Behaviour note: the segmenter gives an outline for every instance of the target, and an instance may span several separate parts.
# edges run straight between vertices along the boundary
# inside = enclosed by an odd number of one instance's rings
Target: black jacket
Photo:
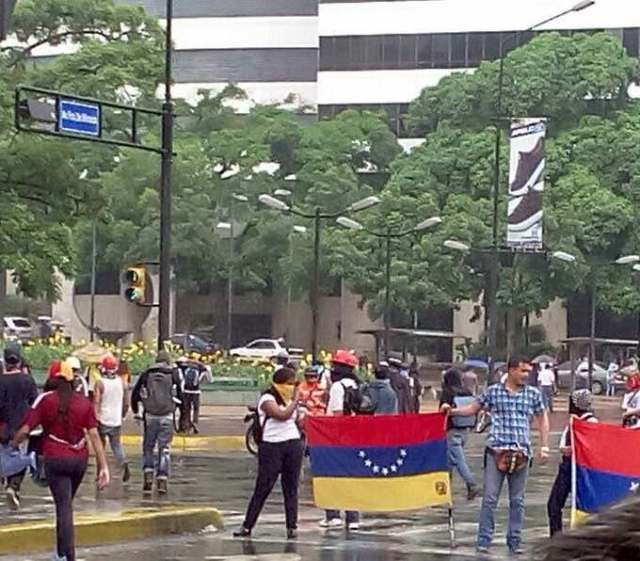
[[[36,384],[32,376],[21,371],[13,374],[4,374],[0,375],[0,441],[4,439],[11,439],[23,423],[26,413],[37,397],[38,391]]]

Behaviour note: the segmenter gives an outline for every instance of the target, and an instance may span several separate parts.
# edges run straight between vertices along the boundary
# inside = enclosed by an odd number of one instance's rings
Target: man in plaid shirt
[[[548,458],[549,419],[539,389],[527,385],[531,368],[527,362],[519,358],[509,359],[508,368],[509,372],[505,383],[498,383],[488,388],[474,403],[464,407],[449,410],[449,414],[456,416],[475,415],[483,408],[492,414],[492,423],[484,459],[484,487],[477,542],[477,550],[481,553],[488,553],[495,529],[495,512],[504,481],[508,481],[509,499],[509,526],[507,536],[507,546],[512,554],[522,554],[521,537],[524,518],[524,497],[529,468],[533,457],[530,426],[533,416],[538,421],[541,445],[539,456],[543,462]]]

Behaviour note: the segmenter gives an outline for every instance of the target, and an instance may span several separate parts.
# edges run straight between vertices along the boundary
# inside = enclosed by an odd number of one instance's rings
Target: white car
[[[33,326],[27,318],[16,316],[6,316],[3,318],[4,336],[9,339],[14,338],[21,340],[28,340],[34,336],[34,331]]]
[[[236,358],[243,359],[270,360],[280,356],[287,356],[294,359],[294,354],[298,354],[299,349],[287,349],[284,345],[282,340],[274,339],[257,339],[242,347],[234,348],[230,350],[229,355]]]

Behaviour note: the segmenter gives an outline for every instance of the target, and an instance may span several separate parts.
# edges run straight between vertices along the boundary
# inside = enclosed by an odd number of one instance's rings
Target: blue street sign
[[[101,132],[100,105],[70,100],[60,99],[59,106],[58,125],[60,131],[69,133],[93,136],[100,136]]]

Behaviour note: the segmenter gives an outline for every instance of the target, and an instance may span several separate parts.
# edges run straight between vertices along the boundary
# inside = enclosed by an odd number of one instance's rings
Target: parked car
[[[173,344],[179,346],[186,353],[197,353],[203,355],[209,355],[221,350],[221,346],[200,336],[193,333],[177,333],[172,336],[171,340]]]
[[[18,316],[5,316],[3,319],[4,337],[10,339],[28,340],[34,336],[34,331],[33,326],[27,318]]]
[[[241,347],[233,348],[228,352],[231,357],[242,359],[271,360],[285,353],[293,360],[301,359],[303,351],[302,349],[287,348],[282,339],[257,339]]]
[[[600,395],[605,393],[607,384],[607,369],[601,364],[597,362],[593,364],[592,385],[592,390],[595,395]],[[571,362],[567,361],[557,366],[557,383],[560,388],[570,388],[571,384]],[[576,364],[576,388],[586,388],[588,384],[588,365],[582,361]],[[623,389],[625,384],[624,376],[616,376],[614,383],[617,391]]]

